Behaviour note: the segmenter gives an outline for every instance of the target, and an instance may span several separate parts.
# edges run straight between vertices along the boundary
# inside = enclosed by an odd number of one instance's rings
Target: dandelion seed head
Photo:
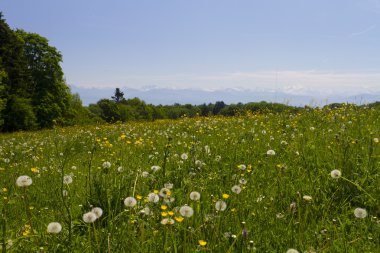
[[[171,225],[175,223],[175,221],[173,219],[169,218],[165,218],[161,220],[161,224],[164,225]]]
[[[194,191],[190,193],[190,199],[194,201],[195,201],[199,200],[201,196],[199,192],[195,191]]]
[[[159,193],[159,195],[162,197],[166,197],[164,196],[170,195],[170,191],[171,193],[170,189],[164,187],[164,188],[161,189]]]
[[[133,197],[127,197],[124,201],[124,205],[128,207],[133,207],[137,204],[137,200]]]
[[[332,170],[330,174],[332,178],[336,179],[340,178],[342,174],[340,170],[335,169],[333,170]]]
[[[231,188],[232,192],[237,193],[235,194],[239,194],[241,191],[241,187],[238,185],[236,185]]]
[[[95,213],[91,212],[88,212],[84,214],[83,217],[83,221],[86,223],[92,223],[96,221],[97,217]]]
[[[109,161],[105,161],[105,163],[104,161],[102,165],[103,169],[107,169],[111,167],[111,163]]]
[[[151,165],[151,169],[154,173],[155,172],[161,169],[161,167],[157,165],[153,165],[152,167]]]
[[[103,214],[103,210],[99,207],[95,207],[90,211],[92,212],[97,216],[95,217],[100,218],[102,215]]]
[[[239,183],[243,185],[247,184],[247,180],[243,178],[242,177],[239,181]]]
[[[18,177],[16,181],[16,185],[20,187],[26,187],[31,185],[32,184],[32,180],[29,176],[25,175]]]
[[[188,154],[187,153],[183,153],[182,155],[181,153],[181,159],[183,160],[187,160],[188,158]]]
[[[269,150],[265,153],[269,156],[274,156],[276,154],[274,150]]]
[[[215,203],[215,207],[217,211],[225,211],[227,207],[227,205],[224,201],[220,200]]]
[[[185,206],[187,205],[183,206],[182,206],[179,211],[182,216],[184,217],[188,217],[188,218],[192,216],[194,212],[193,209],[189,206]]]
[[[368,213],[367,213],[366,209],[361,208],[357,208],[354,210],[354,214],[356,218],[363,218],[367,217]]]
[[[287,250],[286,253],[299,253],[299,251],[295,249],[291,248]]]
[[[63,182],[68,185],[69,183],[70,185],[73,181],[72,177],[69,175],[65,175],[63,179]]]
[[[49,223],[47,227],[47,231],[48,233],[57,234],[61,232],[62,228],[61,224],[57,222],[53,222]]]
[[[152,192],[153,193],[149,193],[147,197],[148,201],[151,202],[155,203],[159,201],[159,197],[156,193]]]

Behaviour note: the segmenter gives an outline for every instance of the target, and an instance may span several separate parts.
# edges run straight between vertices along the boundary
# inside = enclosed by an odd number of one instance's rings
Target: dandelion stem
[[[375,202],[376,202],[376,199],[373,197],[364,189],[359,185],[356,183],[344,177],[340,177],[344,180],[352,184],[358,188],[359,190],[363,192],[368,196]]]

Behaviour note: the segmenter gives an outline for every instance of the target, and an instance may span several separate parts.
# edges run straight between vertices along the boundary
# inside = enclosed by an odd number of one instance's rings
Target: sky
[[[161,88],[214,90],[221,89],[277,90],[293,94],[354,94],[380,92],[380,0],[183,0],[64,0],[0,0],[0,9],[11,28],[21,28],[29,32],[35,32],[49,39],[51,45],[56,47],[63,55],[62,66],[68,85],[82,87],[122,87],[138,89]]]

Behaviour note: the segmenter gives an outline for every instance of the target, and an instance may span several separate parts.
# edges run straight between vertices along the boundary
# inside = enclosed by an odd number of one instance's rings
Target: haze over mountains
[[[288,89],[279,91],[267,89],[256,90],[240,89],[231,89],[207,90],[184,88],[185,89],[163,88],[151,86],[139,89],[123,87],[119,87],[124,93],[125,99],[137,97],[148,103],[156,105],[160,104],[165,105],[170,105],[175,103],[184,104],[192,104],[196,105],[206,103],[214,103],[217,101],[223,101],[228,104],[235,103],[260,102],[258,101],[276,102],[296,106],[302,106],[306,105],[315,106],[323,106],[327,104],[347,102],[361,105],[378,101],[380,101],[380,92],[375,92],[365,91],[355,94],[347,91],[337,95],[313,91],[300,91]],[[85,88],[72,85],[71,89],[73,93],[79,93],[84,105],[88,105],[94,103],[103,98],[110,99],[116,88]]]

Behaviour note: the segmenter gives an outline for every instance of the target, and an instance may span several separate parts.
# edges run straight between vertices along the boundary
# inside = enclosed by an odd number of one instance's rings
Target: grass
[[[378,110],[347,105],[336,109],[306,109],[297,114],[285,113],[276,114],[266,113],[236,117],[184,118],[176,121],[166,120],[147,123],[135,123],[95,126],[60,128],[36,132],[5,134],[0,136],[1,237],[2,252],[257,252],[284,252],[292,248],[302,252],[377,252],[380,244],[379,202],[380,184],[380,114]],[[104,213],[92,223],[84,223],[83,216],[95,207],[100,207]],[[29,187],[17,187],[16,180],[21,175],[27,175],[34,181]],[[48,233],[47,228],[50,222],[59,222],[63,228],[59,233]],[[355,208],[363,208],[368,215],[363,218],[354,217]],[[136,205],[129,207],[124,202],[127,197],[136,198]],[[200,200],[190,200],[190,192],[200,192]],[[331,178],[331,170],[339,170],[343,175],[338,178]],[[194,211],[185,213],[180,208],[187,205]],[[226,204],[226,209],[217,211],[221,208],[219,200]]]

